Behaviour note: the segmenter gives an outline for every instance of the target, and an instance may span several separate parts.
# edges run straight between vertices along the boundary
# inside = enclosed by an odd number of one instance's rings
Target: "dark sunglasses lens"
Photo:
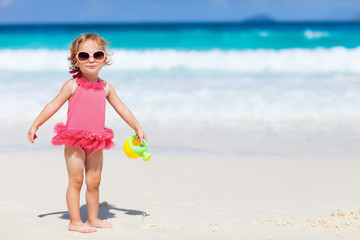
[[[89,59],[89,57],[90,57],[88,53],[84,52],[80,52],[79,51],[78,56],[79,61],[85,61]]]
[[[105,57],[104,52],[100,51],[98,51],[94,53],[93,56],[95,60],[103,60]]]

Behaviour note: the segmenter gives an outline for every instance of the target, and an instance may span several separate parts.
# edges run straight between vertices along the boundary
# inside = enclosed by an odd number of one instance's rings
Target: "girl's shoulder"
[[[76,81],[76,79],[72,78],[73,79],[68,79],[70,80],[66,81],[63,87],[66,88],[67,91],[70,91],[71,96],[72,96],[76,89],[78,85]]]
[[[110,83],[103,80],[104,84],[104,89],[106,94],[106,98],[107,96],[108,98],[111,93],[112,95],[116,94],[115,91],[115,89],[113,87]]]
[[[64,83],[64,86],[69,87],[74,86],[72,85],[77,85],[76,81],[77,80],[73,78],[68,80]]]
[[[110,83],[104,80],[101,81],[103,81],[103,85],[105,93],[106,93],[106,97],[108,97],[110,90],[111,86]]]
[[[102,79],[101,80],[103,81],[103,85],[105,89],[108,88],[112,88],[112,86],[109,82]]]

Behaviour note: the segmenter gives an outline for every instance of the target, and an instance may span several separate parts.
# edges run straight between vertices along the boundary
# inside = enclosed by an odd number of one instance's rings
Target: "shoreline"
[[[360,154],[360,150],[357,145],[360,140],[359,124],[355,122],[343,123],[320,123],[314,124],[259,124],[261,123],[223,126],[219,124],[190,124],[182,126],[172,124],[148,123],[143,124],[143,128],[148,136],[149,151],[162,154],[203,154],[236,157],[256,157],[271,158],[284,157],[301,159],[305,158],[330,159],[344,158],[349,159],[357,159]],[[26,135],[28,129],[26,124],[2,125],[2,132],[5,136],[0,142],[0,153],[41,152],[50,152],[62,150],[64,146],[52,146],[50,141],[54,135],[52,126],[59,120],[55,119],[41,127],[37,132],[38,138],[33,145],[28,141]],[[106,125],[114,130],[115,135],[114,139],[115,147],[104,152],[112,152],[121,153],[123,144],[128,137],[134,134],[133,130],[124,123],[117,125],[113,124]]]

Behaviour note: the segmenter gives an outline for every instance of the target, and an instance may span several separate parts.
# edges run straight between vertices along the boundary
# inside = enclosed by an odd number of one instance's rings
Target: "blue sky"
[[[253,16],[262,15],[268,15],[276,20],[283,21],[292,21],[351,20],[356,18],[360,19],[360,0],[0,0],[0,24],[9,23],[64,23],[75,22],[79,23],[96,22],[152,22],[205,21],[239,21]]]

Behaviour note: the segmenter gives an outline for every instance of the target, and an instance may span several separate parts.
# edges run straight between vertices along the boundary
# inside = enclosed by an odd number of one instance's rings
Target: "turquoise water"
[[[0,59],[4,59],[0,65],[0,102],[7,103],[0,105],[0,125],[18,128],[29,125],[48,102],[56,96],[64,82],[72,76],[68,72],[68,46],[80,33],[97,32],[110,42],[112,66],[104,67],[99,76],[113,85],[122,101],[128,105],[142,124],[158,124],[180,129],[190,125],[232,126],[236,127],[259,126],[266,127],[275,124],[279,130],[289,125],[298,127],[313,123],[328,124],[355,124],[360,121],[360,23],[283,23],[261,24],[243,23],[236,24],[214,23],[212,24],[161,24],[53,25],[0,26]],[[106,120],[110,128],[123,124],[114,110],[108,105]],[[51,118],[52,123],[66,120],[66,105]],[[45,124],[51,134],[52,124]],[[9,140],[5,138],[0,144],[5,144]]]
[[[187,24],[176,23],[172,24],[122,24],[68,25],[6,25],[0,26],[0,49],[20,49],[24,48],[37,49],[41,48],[52,49],[67,49],[71,41],[81,33],[96,32],[111,42],[111,48],[136,49],[167,49],[190,50],[203,50],[218,49],[223,50],[238,49],[278,49],[301,48],[311,49],[320,47],[329,48],[340,46],[347,48],[355,48],[360,45],[360,23],[310,23],[227,23]]]

